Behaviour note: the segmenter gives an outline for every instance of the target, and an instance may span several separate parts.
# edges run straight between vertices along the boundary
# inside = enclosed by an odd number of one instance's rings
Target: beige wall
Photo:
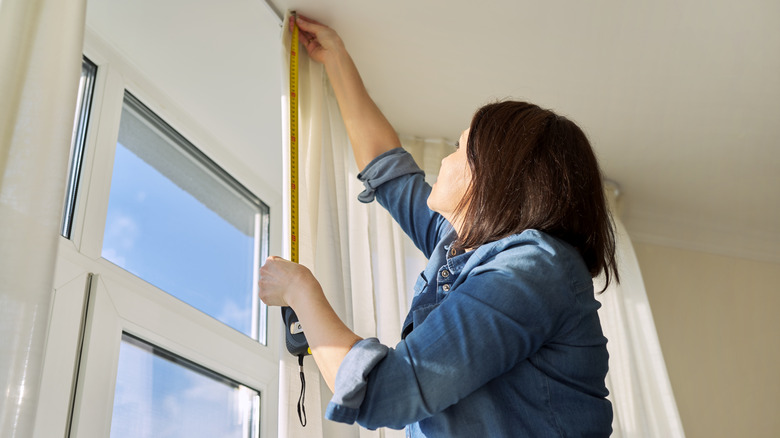
[[[780,437],[780,264],[756,261],[634,242],[671,382],[687,438],[750,437]]]

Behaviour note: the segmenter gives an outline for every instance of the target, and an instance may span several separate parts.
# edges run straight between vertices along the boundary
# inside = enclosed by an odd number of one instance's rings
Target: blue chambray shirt
[[[591,277],[581,257],[573,247],[544,233],[531,229],[464,253],[449,248],[456,236],[448,222],[426,206],[431,187],[425,183],[423,173],[405,150],[398,148],[376,157],[358,177],[367,188],[358,198],[365,203],[377,198],[430,261],[415,284],[415,296],[403,328],[403,340],[391,349],[372,338],[360,341],[350,350],[338,370],[333,397],[327,408],[326,419],[359,424],[372,430],[379,427],[404,428],[410,437],[605,437],[611,434],[612,410],[604,383],[608,365],[607,342],[600,325]]]

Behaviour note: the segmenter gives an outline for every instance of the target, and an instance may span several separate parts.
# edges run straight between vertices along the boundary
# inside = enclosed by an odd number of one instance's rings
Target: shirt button
[[[457,252],[455,248],[453,248],[450,250],[450,254],[453,256],[456,255]]]
[[[443,270],[441,273],[441,276],[445,278],[449,276],[449,272],[447,270]]]
[[[450,285],[448,284],[446,284],[442,286],[442,289],[446,292],[450,290]]]

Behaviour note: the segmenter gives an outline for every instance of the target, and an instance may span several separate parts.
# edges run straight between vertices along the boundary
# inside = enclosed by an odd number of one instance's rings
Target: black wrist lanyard
[[[285,333],[285,341],[288,352],[294,356],[298,356],[298,361],[301,384],[301,392],[298,400],[297,409],[299,418],[301,425],[305,427],[307,422],[304,405],[305,397],[305,378],[303,366],[304,356],[312,354],[295,312],[289,307],[282,307],[281,310]]]
[[[305,377],[304,373],[303,366],[304,355],[298,355],[298,359],[299,369],[301,384],[301,390],[298,401],[297,406],[297,411],[300,423],[301,423],[302,427],[306,427],[307,421],[304,403],[305,403],[305,390],[306,386]]]

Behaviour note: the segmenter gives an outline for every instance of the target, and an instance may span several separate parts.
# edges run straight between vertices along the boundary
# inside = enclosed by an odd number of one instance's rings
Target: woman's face
[[[427,200],[428,207],[444,216],[457,230],[459,226],[454,216],[455,209],[465,194],[471,180],[471,174],[467,159],[466,151],[469,131],[468,129],[461,134],[456,151],[446,157],[442,160],[440,170],[437,179]]]

